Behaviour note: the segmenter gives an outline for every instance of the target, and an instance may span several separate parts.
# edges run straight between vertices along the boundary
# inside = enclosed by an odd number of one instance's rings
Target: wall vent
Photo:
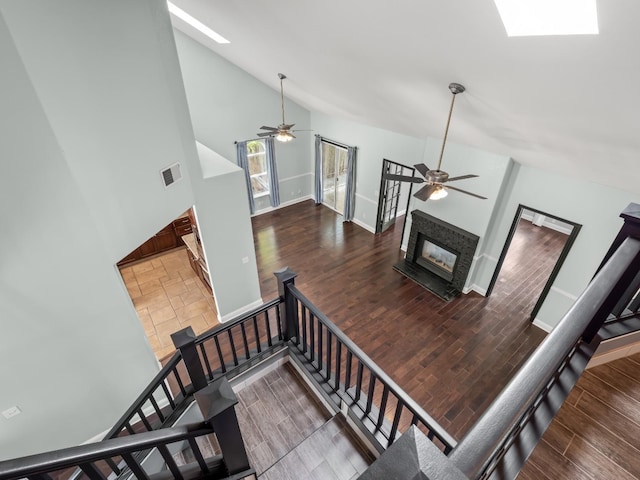
[[[160,172],[165,189],[166,188],[178,181],[182,179],[182,175],[180,165],[179,163],[176,163],[165,169]]]

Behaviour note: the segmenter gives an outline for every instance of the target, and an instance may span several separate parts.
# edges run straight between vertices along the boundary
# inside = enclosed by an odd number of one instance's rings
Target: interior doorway
[[[171,334],[189,325],[197,335],[219,324],[216,304],[210,284],[210,277],[200,244],[196,218],[191,208],[118,263],[119,270],[153,352],[160,361],[173,354],[174,350]]]
[[[322,146],[322,203],[344,216],[347,175],[348,152],[346,148],[327,142],[322,141]]]
[[[581,228],[579,224],[533,208],[519,204],[495,271],[487,290],[487,298],[495,291],[518,300],[523,307],[523,311],[529,315],[530,322],[534,320],[554,282]]]

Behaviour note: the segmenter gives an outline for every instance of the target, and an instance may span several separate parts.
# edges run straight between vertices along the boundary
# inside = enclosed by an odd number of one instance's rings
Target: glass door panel
[[[344,213],[347,173],[347,154],[346,150],[340,149],[336,149],[336,175],[335,190],[336,204],[334,208],[341,214],[345,214]]]
[[[322,167],[323,203],[341,214],[345,213],[344,212],[347,172],[347,150],[334,145],[322,142]]]

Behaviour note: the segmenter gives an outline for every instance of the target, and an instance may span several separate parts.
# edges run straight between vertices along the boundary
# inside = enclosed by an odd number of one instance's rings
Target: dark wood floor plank
[[[612,387],[607,383],[595,375],[589,369],[580,377],[579,384],[586,391],[608,405],[612,409],[629,418],[637,422],[640,420],[640,399],[636,399],[619,390]]]
[[[616,361],[608,364],[613,368],[619,372],[629,377],[630,381],[640,384],[639,378],[638,374],[639,364],[630,358],[621,358]]]
[[[558,452],[543,440],[538,445],[532,454],[529,461],[537,470],[544,473],[545,477],[551,480],[569,479],[574,480],[600,480],[607,477],[596,477],[591,475],[569,459]]]
[[[543,438],[547,443],[561,454],[565,452],[575,435],[575,433],[559,422],[553,422],[544,433]]]
[[[565,403],[558,413],[555,419],[578,436],[591,445],[587,451],[580,452],[574,443],[577,439],[573,440],[565,455],[576,463],[581,464],[578,460],[581,456],[590,456],[594,450],[617,463],[627,471],[640,474],[640,452],[633,446],[639,437],[631,435],[631,444],[624,440],[630,437],[624,429],[615,428],[611,430],[600,423],[597,416],[592,416],[580,406],[575,407]],[[593,414],[597,410],[592,407],[588,410]],[[573,456],[569,457],[568,450],[572,451]],[[587,402],[582,406],[587,406],[593,402]],[[590,465],[589,461],[584,460],[585,465]],[[607,418],[612,417],[610,412]],[[585,394],[584,398],[589,396]]]
[[[577,436],[566,451],[565,456],[584,470],[592,473],[595,479],[633,480],[637,480],[638,477],[630,473],[617,464],[595,447],[581,437]]]
[[[625,393],[632,398],[640,398],[640,381],[632,379],[626,375],[621,374],[620,370],[614,367],[617,361],[597,366],[590,369],[587,373],[591,373],[614,388]]]
[[[618,438],[623,440],[635,449],[631,454],[638,459],[637,470],[640,475],[640,450],[637,450],[640,446],[640,417],[634,418],[630,418],[621,414],[590,394],[586,392],[576,407],[586,415],[615,434]]]

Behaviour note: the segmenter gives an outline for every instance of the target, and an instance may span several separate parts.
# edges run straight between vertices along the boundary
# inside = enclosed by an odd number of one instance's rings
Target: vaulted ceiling
[[[268,85],[279,90],[278,72],[286,73],[285,95],[308,109],[416,137],[442,137],[451,96],[447,87],[450,82],[461,82],[468,90],[457,97],[449,137],[451,141],[510,156],[520,163],[549,171],[640,193],[640,27],[640,3],[636,0],[598,1],[600,35],[533,37],[507,37],[493,0],[413,1],[358,0],[313,2],[292,0],[173,0],[176,4],[228,39],[232,43],[219,45],[174,18],[175,26]]]

